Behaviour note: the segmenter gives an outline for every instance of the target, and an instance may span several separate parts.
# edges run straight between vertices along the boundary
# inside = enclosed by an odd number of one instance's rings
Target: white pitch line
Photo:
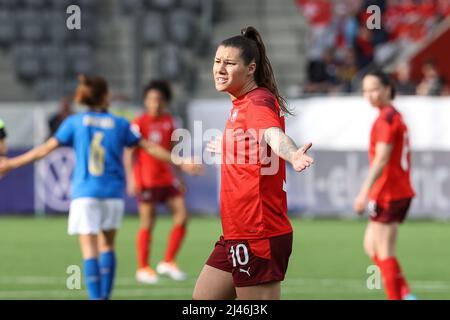
[[[28,286],[22,290],[0,290],[0,299],[43,298],[62,298],[84,299],[86,296],[84,289],[79,290],[59,289],[51,289],[47,286],[56,286],[65,287],[66,279],[63,277],[22,275],[24,276],[0,276],[0,285],[21,285]],[[196,280],[192,278],[182,282],[176,282],[166,278],[162,278],[160,283],[153,285],[148,285],[138,284],[133,277],[120,277],[116,279],[116,287],[113,294],[114,298],[135,298],[139,297],[158,298],[166,298],[176,296],[186,296],[190,297]],[[320,292],[349,294],[347,293],[370,294],[375,293],[381,290],[371,290],[367,289],[365,279],[319,278],[287,278],[282,285],[282,290],[283,294],[307,294]],[[446,292],[450,294],[450,281],[417,280],[419,281],[410,281],[410,286],[415,290],[432,293],[442,293]],[[47,288],[32,290],[28,287],[39,285]],[[141,286],[138,288],[123,288],[128,286]]]

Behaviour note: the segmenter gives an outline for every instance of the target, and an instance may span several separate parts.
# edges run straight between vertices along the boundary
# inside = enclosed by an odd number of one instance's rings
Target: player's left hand
[[[304,170],[314,163],[314,159],[307,154],[307,151],[311,148],[312,144],[313,143],[308,143],[301,148],[296,151],[292,157],[292,165],[294,170],[298,172],[300,172]]]
[[[355,212],[359,215],[361,215],[364,213],[367,203],[367,197],[363,195],[358,195],[355,199],[353,204],[353,208]]]

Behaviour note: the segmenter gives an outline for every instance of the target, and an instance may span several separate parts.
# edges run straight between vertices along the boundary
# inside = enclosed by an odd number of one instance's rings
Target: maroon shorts
[[[232,274],[234,285],[238,287],[252,286],[275,281],[283,281],[288,265],[289,258],[292,250],[293,233],[289,233],[283,235],[265,239],[247,240],[225,240],[223,236],[216,242],[214,250],[205,264]]]
[[[182,195],[182,193],[179,189],[174,186],[165,186],[161,187],[155,187],[147,188],[142,190],[137,194],[137,198],[139,202],[154,203],[154,204],[167,202],[168,199],[176,197]]]
[[[385,203],[378,203],[370,200],[368,207],[370,220],[373,221],[383,223],[390,223],[395,222],[402,223],[405,219],[407,215],[412,199],[410,198],[405,199],[397,200]]]

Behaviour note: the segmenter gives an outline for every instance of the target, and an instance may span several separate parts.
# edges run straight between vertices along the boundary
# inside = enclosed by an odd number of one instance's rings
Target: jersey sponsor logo
[[[151,141],[159,144],[162,140],[162,136],[160,132],[156,131],[154,131],[150,133],[150,135],[149,140]]]
[[[367,206],[369,215],[372,217],[376,217],[377,215],[377,206],[376,202],[371,200],[372,201],[369,201]]]

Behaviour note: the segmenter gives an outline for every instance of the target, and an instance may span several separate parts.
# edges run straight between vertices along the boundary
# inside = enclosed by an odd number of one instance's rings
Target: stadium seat
[[[94,56],[92,48],[87,45],[79,44],[68,47],[67,52],[69,68],[70,73],[74,75],[83,74],[88,74],[94,72]]]
[[[65,11],[63,12],[57,10],[53,10],[43,14],[43,19],[46,27],[45,28],[47,35],[51,42],[62,43],[69,39],[70,34],[70,30],[66,29],[66,15]]]
[[[142,34],[142,38],[144,45],[152,46],[158,44],[162,43],[165,38],[166,38],[166,34],[164,26],[163,16],[159,13],[154,11],[149,11],[145,16],[143,21]]]
[[[85,12],[83,11],[81,15],[81,30],[68,30],[70,38],[76,41],[83,42],[91,44],[95,44],[97,37],[97,31],[96,18],[94,14],[89,12],[90,11]]]
[[[40,47],[40,54],[42,61],[43,73],[51,77],[58,78],[62,78],[66,73],[66,59],[64,53],[63,47],[55,45],[44,45]]]
[[[44,30],[45,26],[43,20],[42,20],[38,11],[30,10],[25,11],[17,13],[17,20],[19,27],[19,36],[22,41],[27,42],[39,43],[39,42],[43,41],[44,37]]]
[[[11,9],[13,9],[20,6],[22,4],[21,1],[17,0],[0,0],[0,8]]]
[[[22,43],[22,44],[16,46],[13,53],[14,54],[15,66],[16,72],[20,80],[27,82],[32,82],[40,76],[42,72],[42,66],[41,62],[38,48],[34,45]]]
[[[170,13],[168,27],[169,25],[170,38],[176,43],[181,46],[189,46],[193,44],[192,42],[195,36],[196,32],[195,15],[191,12],[187,10],[183,9],[179,9]]]
[[[55,100],[60,98],[63,94],[63,86],[58,78],[43,78],[38,81],[35,86],[36,95],[39,100]]]
[[[71,77],[73,78],[66,79],[64,82],[63,89],[63,93],[64,95],[73,96],[78,85],[78,81],[76,77]]]
[[[175,6],[176,0],[146,0],[147,7],[148,6],[152,8],[155,8],[159,10],[169,10],[173,8]]]
[[[198,13],[201,11],[202,7],[202,0],[180,0],[181,5],[182,7]]]
[[[9,47],[14,41],[16,37],[16,33],[15,20],[13,15],[11,11],[9,10],[0,9],[0,47]]]
[[[64,9],[64,13],[65,13],[65,9],[75,1],[71,0],[48,0],[50,4],[54,9],[59,10]]]
[[[120,7],[121,11],[125,14],[129,14],[136,11],[136,10],[140,10],[144,7],[143,0],[121,0],[120,3]]]
[[[171,44],[167,44],[160,50],[158,58],[158,71],[161,78],[171,81],[176,81],[181,79],[183,74],[183,69],[184,65],[182,57],[180,52],[181,52],[180,48],[175,45]]]
[[[71,3],[79,6],[84,14],[85,11],[87,11],[90,13],[92,13],[96,11],[98,4],[98,2],[97,1],[87,0],[73,0],[75,1],[71,1]]]
[[[45,8],[49,4],[47,0],[22,0],[25,7],[25,8],[30,9],[35,9],[33,10],[41,9]]]

